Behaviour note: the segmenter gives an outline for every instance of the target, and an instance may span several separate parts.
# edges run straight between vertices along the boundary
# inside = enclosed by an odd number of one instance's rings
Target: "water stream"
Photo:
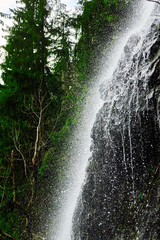
[[[145,34],[151,23],[146,24],[151,14],[154,7],[154,3],[143,0],[139,7],[140,11],[135,12],[136,19],[133,19],[133,24],[129,26],[127,31],[123,32],[117,39],[106,57],[106,62],[100,68],[99,75],[95,77],[94,82],[89,92],[81,121],[74,134],[70,148],[66,155],[70,158],[69,162],[70,164],[67,170],[68,177],[59,195],[59,207],[56,214],[56,218],[53,229],[51,224],[50,240],[62,240],[81,239],[80,236],[75,237],[71,237],[74,212],[76,208],[78,199],[81,194],[83,184],[85,184],[86,170],[90,162],[89,159],[91,156],[90,148],[92,144],[91,132],[98,112],[106,101],[112,106],[115,102],[117,97],[116,91],[119,91],[124,99],[123,93],[118,85],[112,90],[108,91],[107,99],[102,100],[100,94],[99,88],[103,89],[104,93],[108,86],[110,86],[113,80],[112,76],[122,55],[123,58],[123,53],[129,45],[125,48],[127,42],[131,35],[135,35],[136,39],[139,33],[140,35]],[[130,150],[131,168],[132,188],[133,199],[135,199],[134,172],[133,167],[132,145],[131,136],[129,144]],[[123,133],[122,135],[123,161],[126,172],[128,171],[127,164],[127,158],[125,150],[125,141]],[[110,120],[112,113],[112,107],[110,107],[111,111],[108,114],[108,124],[110,124]],[[143,42],[137,40],[137,49]],[[131,130],[128,126],[128,134],[131,135]],[[130,100],[129,105],[132,105],[132,100]],[[127,64],[131,64],[129,60]],[[93,240],[99,240],[98,238]],[[125,85],[123,89],[124,92]],[[130,117],[130,112],[128,116]],[[138,99],[138,92],[137,97]]]

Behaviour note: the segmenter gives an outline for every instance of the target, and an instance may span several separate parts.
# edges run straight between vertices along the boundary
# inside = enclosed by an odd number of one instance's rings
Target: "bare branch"
[[[16,181],[15,166],[14,152],[12,149],[11,156],[11,165],[12,177],[12,181],[13,195],[13,203],[17,202],[16,201]]]
[[[38,239],[36,240],[40,239],[44,240],[46,239],[42,237],[33,233],[32,236],[33,234],[34,239]]]
[[[19,134],[20,130],[16,130],[16,128],[13,134],[13,128],[12,130],[12,137],[11,137],[14,143],[14,145],[16,149],[20,154],[23,160],[24,166],[25,175],[27,178],[27,166],[25,158],[21,150],[19,142]]]
[[[38,145],[39,137],[39,133],[42,117],[42,110],[40,110],[40,112],[38,124],[36,130],[36,137],[34,150],[34,154],[32,159],[33,167],[35,165],[35,161],[37,154]]]
[[[0,230],[0,236],[5,236],[11,239],[17,240],[10,235],[10,234],[3,232]]]
[[[32,191],[31,196],[26,209],[28,210],[30,207],[33,201],[35,194],[35,186],[36,180],[34,176],[33,177],[33,178],[31,182],[32,189],[30,190]],[[33,171],[34,171],[34,170],[33,169]],[[34,172],[33,173],[34,175]]]
[[[5,193],[6,185],[10,172],[7,177],[6,175],[6,179],[4,183],[2,196],[1,199],[0,207],[1,207],[4,197]],[[8,172],[8,169],[7,170]]]
[[[33,108],[33,103],[31,106],[32,114],[34,114],[38,119],[39,117],[39,115],[35,112]]]
[[[41,110],[43,111],[52,103],[50,102]]]
[[[42,120],[42,117],[43,113],[45,110],[50,104],[50,103],[47,104],[43,107],[47,94],[44,94],[44,97],[42,94],[42,84],[41,82],[40,86],[37,99],[39,106],[38,105],[39,109],[39,115],[34,112],[32,113],[36,114],[37,117],[38,115],[38,124],[36,128],[36,136],[34,148],[34,153],[32,159],[32,163],[34,167],[35,163],[35,162],[38,151],[38,147],[39,137],[40,128]]]

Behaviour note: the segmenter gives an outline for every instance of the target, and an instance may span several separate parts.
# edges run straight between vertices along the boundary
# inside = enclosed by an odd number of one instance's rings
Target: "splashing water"
[[[105,81],[105,85],[108,84],[110,80],[106,84],[106,79],[110,79],[119,61],[126,43],[131,35],[141,31],[146,23],[153,9],[154,4],[143,0],[140,7],[141,11],[137,13],[138,17],[132,26],[128,32],[123,32],[121,36],[117,40],[112,48],[106,57],[107,58],[106,62],[100,70],[99,76],[94,79],[94,83],[89,92],[81,122],[75,132],[72,141],[69,151],[70,158],[67,172],[68,178],[65,182],[63,191],[59,195],[59,207],[56,214],[56,223],[51,231],[49,239],[52,240],[71,240],[72,222],[74,211],[76,207],[78,197],[81,192],[82,186],[85,180],[86,169],[89,163],[88,159],[90,158],[91,152],[90,154],[91,139],[90,135],[94,123],[99,109],[102,107],[103,103],[100,96],[99,90],[99,86]]]

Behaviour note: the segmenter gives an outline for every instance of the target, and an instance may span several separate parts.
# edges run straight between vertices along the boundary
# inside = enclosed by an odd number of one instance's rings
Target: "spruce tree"
[[[12,220],[16,218],[15,213],[23,217],[24,221],[22,225],[24,225],[26,234],[21,238],[26,239],[32,239],[32,234],[31,229],[32,221],[31,212],[36,194],[36,185],[38,170],[42,163],[42,160],[47,149],[47,133],[50,124],[49,113],[49,108],[51,105],[53,114],[58,111],[61,91],[61,84],[58,80],[54,81],[54,77],[51,71],[48,63],[53,40],[53,32],[52,22],[49,18],[51,10],[50,1],[46,0],[19,0],[19,7],[13,10],[14,18],[14,23],[13,27],[9,29],[9,34],[7,38],[7,43],[5,47],[6,55],[4,62],[1,64],[3,85],[0,85],[0,138],[1,136],[0,145],[1,149],[0,154],[0,166],[2,174],[0,181],[3,188],[0,189],[1,207],[1,213],[0,232],[10,234],[18,234],[13,231],[16,224],[21,225],[15,221],[11,223],[12,229],[7,224],[7,219],[8,213],[7,206],[11,207]],[[16,235],[16,239],[20,239],[20,237]],[[52,89],[48,88],[52,85]]]

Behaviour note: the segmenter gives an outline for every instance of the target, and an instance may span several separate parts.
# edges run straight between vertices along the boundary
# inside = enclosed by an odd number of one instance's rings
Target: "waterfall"
[[[144,134],[146,121],[150,118],[147,107],[152,104],[152,96],[156,93],[148,90],[149,81],[155,69],[158,57],[148,63],[147,59],[152,58],[151,47],[157,41],[156,28],[157,24],[151,15],[154,5],[153,3],[142,1],[141,10],[138,17],[128,32],[123,32],[121,36],[117,40],[111,50],[108,54],[106,62],[100,70],[100,74],[94,78],[94,83],[89,92],[81,121],[74,134],[67,156],[70,160],[67,172],[68,177],[65,181],[64,186],[59,195],[59,207],[57,211],[54,226],[51,225],[52,228],[49,239],[54,240],[88,240],[93,240],[130,239],[125,237],[126,231],[129,237],[130,230],[123,230],[125,223],[129,226],[134,223],[130,219],[126,220],[124,216],[120,216],[118,206],[127,211],[131,210],[131,216],[133,210],[136,206],[137,199],[141,193],[137,187],[139,180],[135,168],[139,167],[142,172],[142,178],[146,179],[149,176],[143,172],[150,167],[150,164],[146,165],[146,150],[143,139],[144,137],[148,141],[153,153],[155,146]],[[136,159],[141,157],[141,161],[138,167]],[[139,136],[137,144],[136,141],[136,134]],[[136,124],[138,125],[137,130],[133,129]],[[139,156],[136,151],[141,151]],[[122,202],[119,206],[117,201]],[[134,130],[138,132],[134,135]],[[151,154],[147,152],[152,159]],[[122,220],[122,224],[118,223]]]
[[[106,74],[106,78],[104,82],[100,87],[101,95],[104,101],[103,107],[99,110],[92,131],[92,154],[88,168],[85,182],[82,193],[79,196],[73,219],[73,230],[71,239],[76,240],[83,239],[96,240],[146,240],[159,239],[159,185],[158,181],[160,145],[159,144],[160,137],[159,132],[160,96],[160,39],[159,26],[160,22],[156,12],[159,8],[158,5],[154,13],[152,7],[148,5],[150,9],[146,11],[139,22],[143,24],[131,31],[122,52],[115,69],[111,75]],[[147,3],[143,6],[148,7]]]

